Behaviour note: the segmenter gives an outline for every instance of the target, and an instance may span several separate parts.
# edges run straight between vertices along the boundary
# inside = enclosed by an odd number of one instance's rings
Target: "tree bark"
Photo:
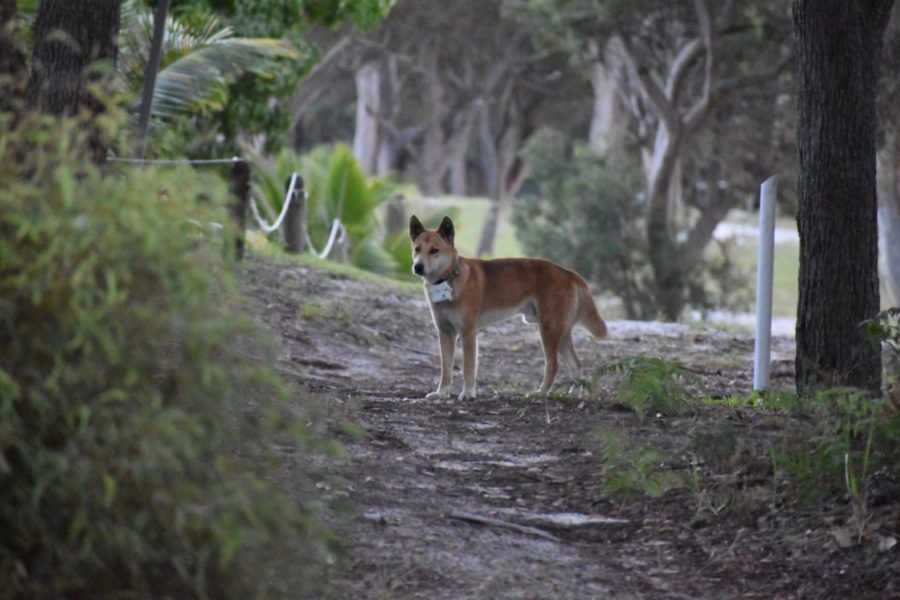
[[[592,116],[589,134],[589,145],[602,158],[606,159],[614,149],[620,147],[625,135],[629,116],[622,92],[622,80],[626,77],[623,56],[622,40],[616,35],[607,42],[601,59],[590,66],[590,78],[594,96]]]
[[[28,85],[28,94],[31,105],[42,112],[59,116],[70,116],[86,112],[89,119],[104,111],[104,99],[97,96],[93,86],[102,83],[112,76],[117,55],[117,36],[119,27],[121,2],[117,0],[82,0],[78,2],[67,0],[41,0],[34,24],[34,47],[31,72]],[[94,121],[91,125],[90,145],[92,157],[97,163],[105,161],[106,147],[104,137]]]
[[[888,296],[888,303],[892,306],[900,306],[900,136],[891,125],[885,136],[884,148],[879,152],[877,169],[878,183],[878,217],[880,260],[880,272],[884,288]]]
[[[18,23],[17,6],[15,0],[0,0],[0,112],[11,112],[18,113],[24,106],[24,90],[27,79],[26,58],[22,40],[18,30]]]
[[[876,346],[863,338],[858,324],[879,312],[879,293],[877,263],[875,108],[877,74],[883,33],[894,0],[793,0],[793,19],[797,53],[798,89],[799,208],[797,217],[800,240],[799,298],[797,324],[796,384],[798,393],[807,393],[822,386],[854,386],[877,392],[880,388],[880,356]]]
[[[381,98],[381,73],[378,63],[374,61],[364,64],[356,73],[357,102],[355,132],[353,146],[354,154],[359,162],[365,174],[370,175],[375,174],[376,165],[378,138],[378,122],[377,118],[381,110],[380,102]]]

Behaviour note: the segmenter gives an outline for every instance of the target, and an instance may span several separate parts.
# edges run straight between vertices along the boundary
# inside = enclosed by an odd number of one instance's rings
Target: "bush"
[[[627,318],[648,319],[654,317],[655,309],[652,294],[652,276],[646,256],[646,245],[641,228],[642,207],[638,200],[639,184],[635,173],[629,169],[613,170],[584,144],[570,149],[563,134],[550,130],[542,130],[533,137],[524,150],[525,159],[531,170],[531,186],[514,205],[512,219],[525,253],[547,257],[577,271],[585,277],[621,299]]]
[[[668,362],[655,357],[632,356],[612,363],[598,370],[593,376],[591,387],[596,390],[598,379],[610,374],[621,374],[617,391],[618,401],[633,410],[642,421],[649,412],[665,414],[683,414],[691,410],[694,402],[694,396],[688,387],[699,387],[701,382],[697,376],[678,362]]]
[[[259,470],[266,451],[260,422],[282,430],[291,424],[275,402],[281,388],[270,372],[245,358],[247,349],[259,347],[257,336],[245,321],[227,314],[227,271],[222,265],[220,240],[210,237],[205,222],[226,222],[225,212],[209,198],[227,199],[226,186],[213,178],[202,180],[190,170],[132,170],[104,174],[85,162],[77,123],[31,122],[0,135],[0,358],[0,597],[117,596],[242,596],[264,584],[254,578],[253,556],[263,560],[266,545],[309,530],[311,524],[302,507],[273,491]],[[252,404],[259,406],[252,421],[238,415]]]
[[[532,137],[524,150],[524,157],[531,174],[526,190],[514,205],[512,216],[520,242],[527,253],[546,257],[574,269],[603,290],[620,298],[627,319],[654,319],[660,309],[654,296],[656,287],[651,270],[646,239],[643,193],[639,167],[623,158],[618,164],[608,164],[584,143],[570,145],[563,134],[550,130],[542,130]],[[689,305],[704,311],[714,308],[745,309],[748,300],[747,277],[730,261],[728,245],[718,244],[718,252],[705,253],[701,260],[685,256],[685,249],[680,244],[673,248],[670,258]]]

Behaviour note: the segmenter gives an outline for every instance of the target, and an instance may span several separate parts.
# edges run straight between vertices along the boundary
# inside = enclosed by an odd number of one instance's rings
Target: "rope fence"
[[[307,224],[306,194],[302,177],[294,171],[286,183],[286,192],[280,213],[271,225],[261,215],[256,200],[250,193],[250,169],[248,160],[239,156],[215,159],[144,159],[108,156],[106,161],[137,165],[231,165],[229,177],[231,193],[235,199],[229,210],[240,234],[234,242],[237,260],[243,259],[247,205],[261,231],[268,235],[281,229],[284,233],[285,244],[288,252],[300,253],[307,249],[317,257],[345,261],[347,252],[347,231],[339,218],[333,220],[331,230],[325,246],[321,252],[316,250],[309,235]],[[198,221],[187,219],[190,223],[202,227]],[[217,230],[223,227],[219,224],[212,224]]]
[[[291,239],[301,234],[293,230],[302,230],[302,239],[307,249],[318,258],[336,258],[343,260],[345,254],[344,249],[347,240],[346,229],[340,219],[334,219],[327,242],[322,251],[316,250],[309,235],[306,218],[306,201],[308,196],[303,188],[303,178],[295,171],[288,180],[287,189],[280,213],[274,223],[270,224],[261,216],[256,199],[251,196],[250,203],[251,212],[259,227],[265,234],[270,234],[284,227],[286,244],[289,251],[301,252],[303,244],[297,244],[297,240]],[[298,250],[294,247],[298,245],[302,247]],[[285,223],[286,217],[290,223]]]
[[[235,157],[219,159],[143,159],[116,157],[107,157],[107,162],[118,162],[132,164],[181,165],[202,165],[231,164],[239,162],[246,162],[246,159],[235,156]]]
[[[293,173],[290,178],[289,187],[283,203],[282,209],[274,224],[268,224],[260,215],[255,198],[251,196],[250,203],[252,213],[261,230],[269,234],[279,229],[291,205],[293,199],[296,182],[299,176],[297,173]]]

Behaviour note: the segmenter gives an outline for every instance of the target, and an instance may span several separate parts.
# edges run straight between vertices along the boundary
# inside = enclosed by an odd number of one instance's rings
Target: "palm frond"
[[[232,28],[223,25],[217,16],[210,14],[188,26],[170,14],[166,18],[161,66],[154,93],[152,116],[158,119],[199,111],[220,110],[228,100],[227,86],[243,74],[250,72],[266,77],[270,64],[270,59],[281,58],[296,60],[302,55],[297,47],[288,41],[279,39],[235,37]],[[130,0],[124,4],[120,41],[119,71],[129,88],[136,91],[141,87],[150,50],[153,25],[153,13],[140,2]]]
[[[157,117],[168,117],[192,111],[200,105],[219,110],[227,99],[226,86],[243,73],[251,72],[266,76],[265,58],[299,58],[299,51],[290,42],[265,38],[227,38],[208,46],[195,49],[164,68],[160,71],[154,95],[153,114]]]

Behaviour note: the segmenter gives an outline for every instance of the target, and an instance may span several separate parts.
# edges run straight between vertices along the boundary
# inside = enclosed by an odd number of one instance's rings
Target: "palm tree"
[[[229,99],[229,84],[248,73],[266,76],[274,58],[300,59],[301,53],[292,43],[282,39],[236,37],[230,27],[223,25],[217,16],[208,13],[196,19],[196,23],[185,24],[169,13],[166,17],[162,44],[161,65],[153,96],[151,115],[158,122],[186,116],[219,112],[225,108]],[[125,88],[137,96],[143,81],[152,38],[153,15],[141,1],[128,0],[123,4],[119,69]]]

